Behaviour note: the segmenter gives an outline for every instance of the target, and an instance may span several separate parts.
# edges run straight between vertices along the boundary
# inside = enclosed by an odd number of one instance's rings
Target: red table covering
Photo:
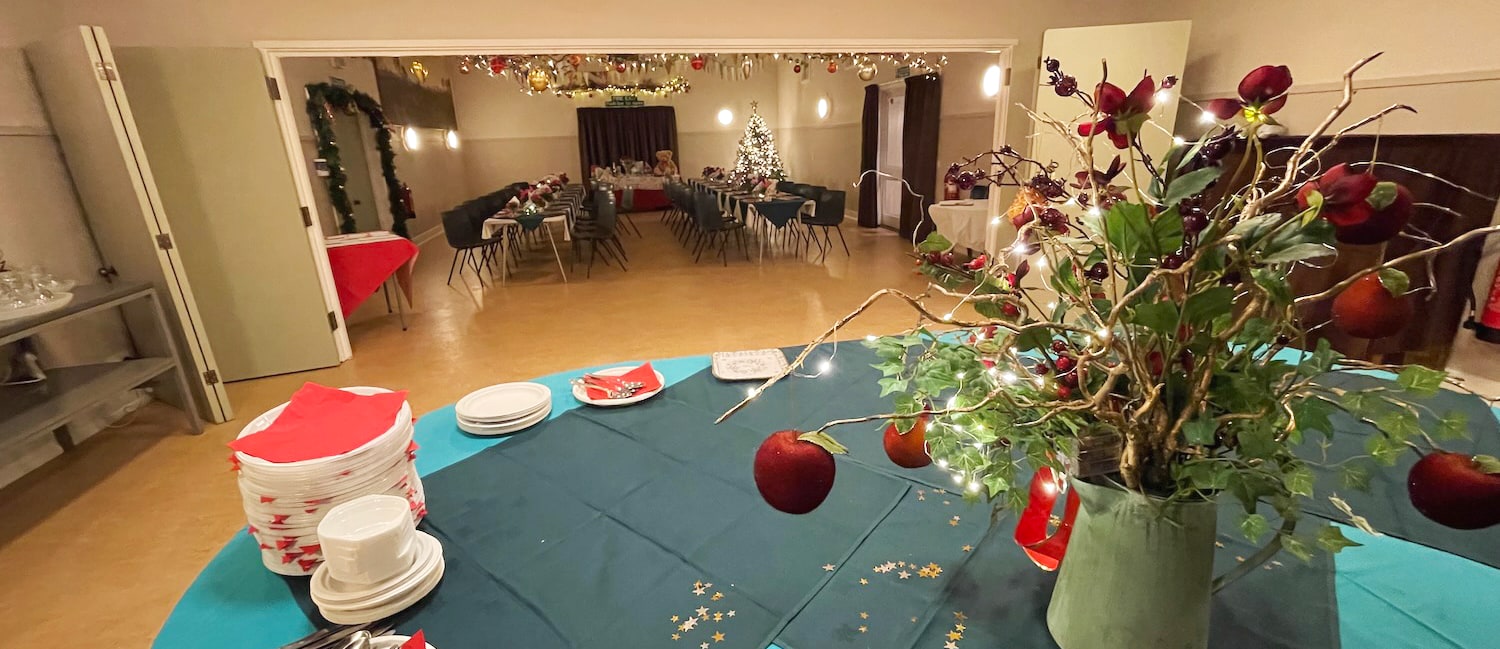
[[[389,233],[360,233],[329,237],[325,240],[330,265],[343,316],[347,317],[394,274],[409,304],[413,304],[411,270],[420,249],[409,240]]]
[[[633,192],[633,204],[628,211],[635,212],[654,211],[667,209],[671,204],[663,189],[642,189],[636,188]],[[614,190],[617,205],[623,207],[623,189]]]

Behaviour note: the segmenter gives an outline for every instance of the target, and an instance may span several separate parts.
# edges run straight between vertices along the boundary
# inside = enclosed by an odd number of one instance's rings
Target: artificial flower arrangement
[[[818,508],[832,487],[839,444],[828,432],[833,426],[883,421],[886,452],[897,466],[914,468],[937,462],[970,497],[1021,512],[1032,494],[1068,492],[1070,519],[1051,533],[1066,540],[1137,533],[1161,553],[1127,581],[1114,583],[1096,563],[1087,575],[1064,560],[1048,623],[1064,648],[1117,646],[1202,646],[1206,644],[1215,502],[1238,503],[1243,536],[1268,543],[1238,574],[1284,550],[1302,559],[1354,545],[1336,524],[1302,515],[1320,471],[1337,475],[1347,489],[1367,487],[1372,467],[1391,466],[1408,450],[1423,455],[1409,473],[1411,504],[1443,525],[1467,529],[1500,524],[1500,460],[1443,451],[1442,442],[1467,435],[1463,413],[1434,411],[1423,400],[1460,382],[1426,367],[1382,365],[1340,356],[1299,317],[1301,306],[1332,299],[1332,325],[1354,337],[1379,338],[1401,331],[1413,318],[1411,281],[1400,268],[1499,230],[1500,225],[1481,228],[1367,268],[1314,294],[1295,295],[1288,278],[1295,268],[1335,255],[1334,242],[1377,245],[1403,233],[1418,203],[1387,167],[1374,162],[1320,169],[1320,156],[1346,135],[1406,106],[1396,105],[1335,131],[1331,127],[1351,103],[1354,76],[1374,55],[1348,69],[1341,99],[1281,166],[1269,163],[1259,135],[1284,105],[1293,79],[1286,66],[1261,66],[1244,77],[1235,96],[1203,105],[1214,125],[1200,137],[1158,154],[1140,143],[1159,91],[1177,82],[1144,76],[1127,92],[1107,79],[1088,92],[1049,58],[1047,87],[1079,102],[1080,117],[1069,121],[1031,115],[1071,143],[1079,170],[1026,157],[1007,146],[952,166],[946,176],[959,185],[994,184],[1020,188],[1007,214],[1018,236],[1004,253],[961,261],[938,233],[916,246],[920,268],[932,281],[920,296],[883,289],[812,342],[787,369],[723,415],[722,421],[803,363],[813,349],[882,298],[904,301],[919,317],[914,329],[866,342],[879,357],[881,395],[892,395],[894,412],[831,422],[813,431],[781,431],[768,437],[755,457],[755,479],[769,505],[795,515]],[[1370,425],[1362,455],[1328,459],[1316,439],[1330,438],[1342,414]],[[1108,602],[1124,588],[1161,602],[1181,624],[1122,618]],[[1095,628],[1128,629],[1112,644],[1063,620],[1079,608],[1091,608]],[[1139,512],[1141,530],[1103,528],[1096,522],[1123,511]],[[1359,387],[1330,378],[1380,371],[1395,381]],[[1366,520],[1334,497],[1348,524],[1373,532]],[[1174,546],[1161,540],[1206,525],[1208,532]],[[1157,570],[1155,562],[1190,561],[1188,570]],[[1186,584],[1153,581],[1193,574]],[[1245,154],[1226,165],[1238,142]],[[1142,563],[1126,556],[1103,565]]]

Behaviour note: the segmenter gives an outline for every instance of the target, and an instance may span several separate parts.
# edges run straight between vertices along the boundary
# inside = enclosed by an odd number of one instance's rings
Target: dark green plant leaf
[[[940,233],[936,232],[931,232],[917,247],[920,252],[941,252],[946,251],[952,248],[954,244]]]
[[[1050,345],[1052,338],[1051,331],[1045,328],[1037,328],[1028,330],[1016,337],[1014,346],[1020,351],[1028,351],[1034,349],[1040,348],[1046,345]]]
[[[1242,220],[1235,224],[1228,232],[1228,236],[1239,236],[1249,244],[1253,244],[1255,240],[1271,227],[1278,223],[1283,216],[1278,213],[1261,214],[1251,218]]]
[[[1246,514],[1241,520],[1239,526],[1242,533],[1246,539],[1254,543],[1258,543],[1260,538],[1264,536],[1269,530],[1269,524],[1266,518],[1262,515],[1258,513]]]
[[[1318,243],[1297,243],[1260,258],[1262,263],[1271,264],[1295,262],[1335,254],[1336,250],[1326,244]]]
[[[1398,373],[1397,382],[1403,389],[1417,396],[1424,397],[1435,396],[1442,386],[1447,375],[1445,372],[1416,365],[1412,365],[1404,368]]]
[[[1283,473],[1283,481],[1287,491],[1294,495],[1308,497],[1312,496],[1315,482],[1315,477],[1312,471],[1304,465],[1298,464]]]
[[[1191,295],[1187,300],[1183,310],[1183,318],[1190,325],[1199,325],[1204,324],[1216,317],[1230,311],[1234,295],[1234,288],[1226,286],[1215,286]]]
[[[1157,302],[1138,306],[1134,310],[1133,322],[1139,325],[1163,334],[1170,334],[1175,331],[1178,320],[1178,310],[1176,305],[1169,302]]]
[[[1217,423],[1211,417],[1200,416],[1184,424],[1183,430],[1186,441],[1190,444],[1203,446],[1213,444],[1216,440]]]
[[[1001,303],[987,300],[979,300],[971,303],[976,312],[982,316],[993,319],[998,319],[1004,317],[1003,307]]]
[[[1269,269],[1259,268],[1252,270],[1251,274],[1254,281],[1276,304],[1284,306],[1292,303],[1293,297],[1289,283],[1284,276]]]
[[[1304,356],[1297,369],[1299,376],[1306,377],[1314,377],[1329,372],[1333,367],[1334,363],[1339,356],[1332,348],[1327,338],[1320,338],[1314,351]]]
[[[1151,222],[1152,239],[1154,247],[1151,252],[1162,255],[1181,249],[1184,240],[1183,217],[1175,206],[1158,214]]]
[[[1310,396],[1291,403],[1291,408],[1297,429],[1304,432],[1319,432],[1332,439],[1333,427],[1329,417],[1336,411],[1335,406],[1322,398]]]
[[[1327,524],[1319,530],[1316,537],[1318,546],[1330,553],[1337,553],[1347,547],[1358,547],[1360,544],[1346,538],[1342,531],[1337,525]]]
[[[1152,234],[1151,225],[1148,220],[1146,208],[1140,204],[1121,201],[1115,203],[1103,216],[1103,228],[1106,238],[1110,244],[1123,258],[1133,261],[1139,258],[1143,248]]]
[[[1369,492],[1371,476],[1367,468],[1358,464],[1344,464],[1339,467],[1339,477],[1341,484],[1347,488],[1355,489],[1364,492]]]
[[[1167,189],[1166,195],[1162,198],[1162,203],[1167,206],[1174,206],[1186,199],[1201,193],[1224,172],[1222,167],[1206,167],[1182,175],[1173,180]]]

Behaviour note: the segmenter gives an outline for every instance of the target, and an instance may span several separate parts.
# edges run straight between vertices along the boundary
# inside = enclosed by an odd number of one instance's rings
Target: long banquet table
[[[418,468],[424,476],[431,514],[422,527],[442,539],[449,569],[435,594],[397,618],[400,631],[423,629],[434,647],[681,647],[819,649],[830,647],[1053,647],[1043,620],[1053,577],[1031,565],[1010,539],[1014,519],[1004,516],[991,528],[987,506],[969,504],[951,492],[948,474],[934,467],[900,472],[885,460],[877,428],[847,429],[839,437],[852,451],[839,459],[835,490],[820,509],[801,518],[778,513],[758,501],[750,474],[751,456],[768,430],[807,428],[829,419],[884,411],[868,349],[848,343],[821,349],[814,363],[834,352],[833,371],[819,379],[785,379],[723,426],[711,420],[745,394],[746,383],[723,383],[709,376],[707,356],[656,361],[668,384],[663,394],[630,408],[578,410],[567,382],[583,370],[538,378],[553,390],[555,408],[547,423],[510,438],[475,438],[459,433],[451,405],[426,414],[417,422]],[[1284,555],[1221,592],[1214,603],[1212,647],[1493,647],[1500,628],[1492,606],[1500,597],[1500,529],[1461,533],[1431,524],[1412,511],[1403,494],[1410,457],[1376,475],[1370,494],[1339,493],[1389,536],[1344,532],[1363,546],[1305,564]],[[250,535],[237,534],[187,590],[153,644],[160,649],[212,646],[267,649],[295,640],[322,622],[307,607],[307,579],[283,578],[265,571]],[[1500,449],[1500,432],[1481,401],[1444,394],[1437,398],[1471,412],[1477,453]],[[1219,570],[1254,551],[1235,531],[1232,505],[1221,508]],[[1351,421],[1333,445],[1360,444]],[[1319,476],[1320,496],[1334,489],[1332,476]],[[1313,503],[1310,512],[1336,518],[1332,508]]]

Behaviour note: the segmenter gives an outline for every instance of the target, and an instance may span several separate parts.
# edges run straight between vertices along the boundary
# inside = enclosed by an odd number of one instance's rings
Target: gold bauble
[[[858,78],[864,81],[870,81],[877,75],[877,68],[872,64],[870,65],[866,65],[861,68],[858,73]]]
[[[549,87],[550,83],[547,72],[539,68],[534,68],[528,74],[528,83],[532,90],[539,92],[544,91]]]

